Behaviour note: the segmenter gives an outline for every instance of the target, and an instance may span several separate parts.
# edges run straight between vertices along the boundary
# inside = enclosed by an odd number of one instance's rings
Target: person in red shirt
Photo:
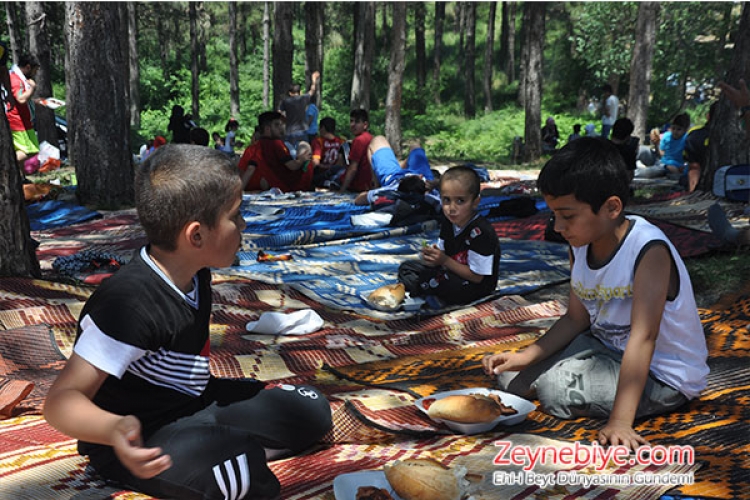
[[[15,99],[15,105],[11,102],[6,103],[6,113],[10,127],[16,153],[16,158],[23,173],[23,162],[39,152],[39,142],[33,124],[29,105],[37,85],[33,79],[39,67],[38,61],[32,55],[24,54],[19,59],[18,63],[11,68],[10,75],[10,92]]]
[[[324,117],[319,124],[319,135],[314,138],[311,144],[312,148],[312,158],[311,163],[314,169],[314,176],[313,183],[317,186],[323,186],[325,181],[330,179],[338,174],[343,168],[340,158],[339,152],[344,140],[335,135],[336,129],[336,121],[331,117]]]
[[[360,192],[370,190],[373,184],[373,178],[372,169],[368,155],[368,151],[370,143],[373,137],[368,130],[369,128],[369,115],[367,111],[363,109],[355,109],[350,112],[350,130],[355,137],[352,143],[349,155],[349,162],[342,176],[340,192],[345,192],[349,191]]]
[[[282,114],[273,111],[263,113],[258,117],[259,123],[260,137],[245,150],[239,162],[238,167],[242,180],[244,191],[264,191],[274,187],[286,192],[311,190],[313,169],[309,164],[311,157],[310,150],[294,159],[283,141],[285,126]]]

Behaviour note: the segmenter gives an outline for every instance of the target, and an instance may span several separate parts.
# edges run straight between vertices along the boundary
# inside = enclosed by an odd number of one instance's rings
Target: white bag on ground
[[[43,141],[39,147],[39,151],[38,155],[40,164],[42,165],[50,158],[58,160],[60,159],[60,150],[46,141]]]
[[[304,335],[317,331],[323,326],[324,322],[322,318],[314,311],[310,309],[304,309],[290,313],[268,312],[264,312],[261,316],[258,321],[247,322],[246,329],[250,332],[258,334],[283,335]]]

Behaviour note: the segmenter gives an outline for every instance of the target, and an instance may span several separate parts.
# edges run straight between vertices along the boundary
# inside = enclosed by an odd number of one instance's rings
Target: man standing
[[[15,105],[12,101],[6,102],[6,113],[10,127],[16,153],[16,158],[23,173],[23,162],[39,152],[39,143],[32,122],[31,109],[29,105],[37,85],[33,79],[39,67],[38,61],[32,55],[24,54],[19,59],[18,64],[12,66],[10,73],[10,81],[11,93],[15,100]]]
[[[601,136],[608,139],[613,126],[617,119],[619,104],[619,100],[617,96],[613,94],[612,88],[610,84],[605,84],[602,88],[603,93],[602,120]]]
[[[320,74],[316,70],[311,77],[311,83],[308,94],[300,95],[300,85],[296,84],[291,85],[288,91],[288,96],[279,103],[278,111],[282,113],[286,120],[286,130],[284,138],[288,148],[293,157],[296,157],[296,147],[299,142],[307,139],[308,121],[307,123],[306,111],[317,89],[317,82]]]

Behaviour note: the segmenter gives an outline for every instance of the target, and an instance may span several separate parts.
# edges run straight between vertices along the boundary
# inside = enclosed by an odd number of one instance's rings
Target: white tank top
[[[656,241],[664,242],[669,249],[679,275],[679,285],[676,298],[666,302],[650,370],[655,378],[679,391],[690,399],[697,397],[706,386],[706,380],[709,370],[707,363],[708,354],[703,328],[698,314],[691,283],[686,267],[675,248],[661,230],[641,217],[628,215],[627,219],[633,221],[629,230],[610,260],[600,267],[592,270],[587,261],[588,245],[572,249],[574,261],[571,273],[571,288],[590,314],[591,333],[614,351],[622,353],[630,336],[633,284],[637,261],[646,247]]]

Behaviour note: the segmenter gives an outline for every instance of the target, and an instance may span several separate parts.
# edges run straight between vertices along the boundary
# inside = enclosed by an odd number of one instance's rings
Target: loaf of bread
[[[451,395],[441,399],[434,400],[427,409],[428,415],[432,418],[463,423],[481,423],[490,422],[502,415],[516,415],[517,410],[503,404],[498,395],[494,394],[487,395],[477,394],[465,394],[463,395]]]
[[[465,479],[466,473],[465,467],[459,466],[449,468],[434,460],[428,459],[408,459],[402,461],[398,460],[391,464],[385,464],[384,469],[386,478],[396,494],[404,500],[461,500],[469,484]]]
[[[398,284],[386,285],[376,289],[368,295],[368,301],[379,308],[393,310],[397,309],[401,304],[405,297],[405,286],[401,283],[396,283]]]

